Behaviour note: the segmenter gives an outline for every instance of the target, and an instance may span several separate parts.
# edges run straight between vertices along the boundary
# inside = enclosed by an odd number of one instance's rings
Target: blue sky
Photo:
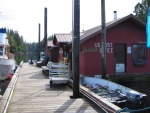
[[[44,7],[47,7],[48,13],[48,36],[49,36],[55,33],[67,33],[71,32],[72,28],[72,0],[0,0],[0,27],[5,27],[10,29],[10,28],[14,30],[19,32],[19,34],[23,36],[24,40],[27,42],[38,42],[38,25],[40,22],[41,26],[41,38],[42,40],[44,36],[43,31],[44,33]],[[80,30],[86,30],[99,25],[101,24],[101,0],[80,0]],[[113,11],[117,11],[117,18],[122,18],[120,17],[126,16],[132,13],[133,13],[135,5],[139,2],[143,1],[141,0],[105,0],[106,22],[113,20],[114,16]]]

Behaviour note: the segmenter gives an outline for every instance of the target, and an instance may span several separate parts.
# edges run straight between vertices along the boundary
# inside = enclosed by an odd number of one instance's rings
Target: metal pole
[[[44,47],[45,51],[45,56],[47,56],[47,8],[44,8],[44,41],[45,47],[44,45],[45,49]],[[46,61],[45,59],[44,65],[46,65]]]
[[[72,43],[73,47],[72,45],[73,49],[73,65],[72,63],[73,67],[72,65],[73,69],[73,98],[77,98],[81,97],[79,95],[79,71],[80,73],[79,68],[79,58],[80,42],[80,0],[73,0],[73,16],[72,25],[73,23],[72,28],[72,33],[73,41]]]
[[[38,52],[39,56],[39,59],[37,60],[40,60],[40,53],[41,49],[40,40],[40,22],[39,25],[39,50],[38,48],[39,52],[38,50],[39,54]]]
[[[106,79],[106,31],[105,18],[105,0],[101,0],[101,13],[102,27],[101,39],[102,45],[102,78]]]

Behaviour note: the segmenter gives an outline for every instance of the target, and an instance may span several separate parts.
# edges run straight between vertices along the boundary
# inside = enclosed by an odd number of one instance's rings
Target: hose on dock
[[[118,113],[127,112],[132,113],[136,113],[140,112],[140,113],[145,111],[149,111],[150,113],[150,107],[145,108],[137,110],[130,110],[130,109],[126,107],[122,109],[116,112]]]

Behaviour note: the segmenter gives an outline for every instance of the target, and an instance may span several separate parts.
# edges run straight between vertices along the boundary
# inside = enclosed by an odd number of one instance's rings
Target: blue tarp
[[[150,7],[148,10],[147,20],[146,29],[147,41],[147,48],[150,48]]]

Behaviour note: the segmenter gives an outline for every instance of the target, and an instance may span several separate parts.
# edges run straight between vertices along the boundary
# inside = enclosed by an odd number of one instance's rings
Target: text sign
[[[112,43],[106,43],[106,53],[113,53],[113,50]],[[100,48],[100,53],[102,53],[102,48],[100,43],[95,43],[95,47],[98,48]]]

